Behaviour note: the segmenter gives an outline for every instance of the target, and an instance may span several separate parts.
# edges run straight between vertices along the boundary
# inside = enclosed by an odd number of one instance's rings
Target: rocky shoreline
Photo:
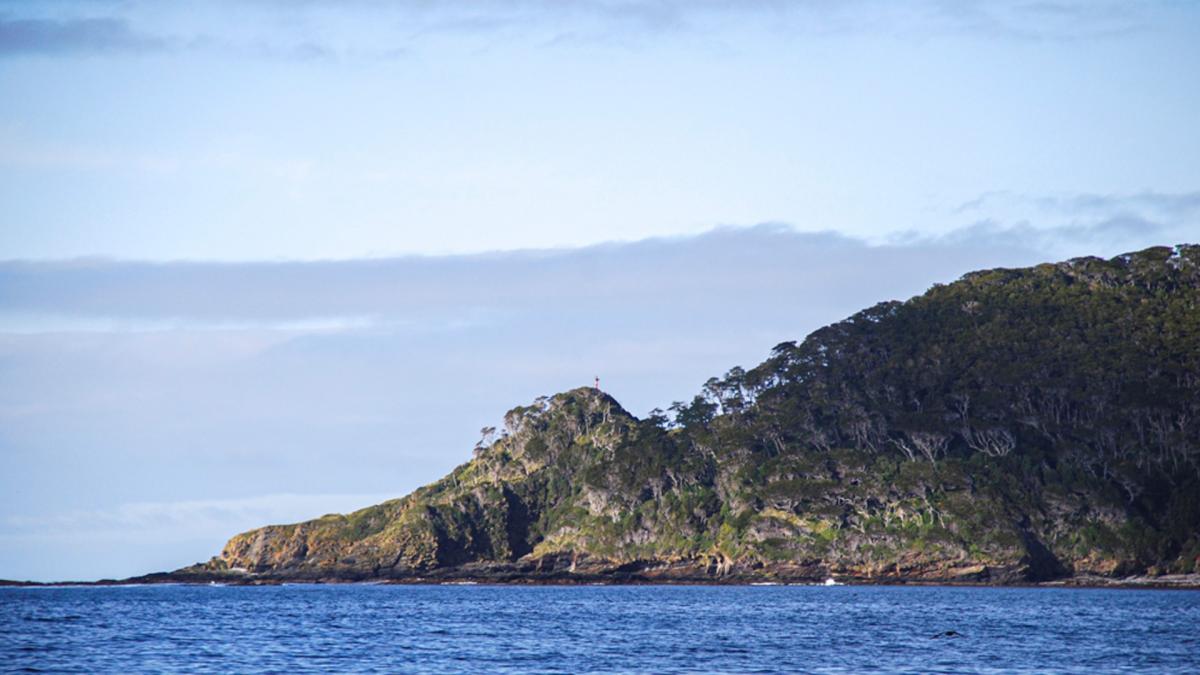
[[[798,569],[742,570],[720,575],[707,574],[699,567],[674,564],[647,566],[634,563],[605,569],[549,570],[529,570],[515,564],[479,564],[377,577],[354,574],[334,574],[318,572],[285,574],[219,571],[195,569],[156,573],[120,580],[109,579],[87,582],[43,582],[0,580],[0,587],[49,586],[109,586],[174,584],[252,586],[304,583],[318,584],[451,585],[534,585],[557,586],[621,585],[739,585],[779,586],[790,585],[931,586],[1058,588],[1168,589],[1200,590],[1200,574],[1131,575],[1116,577],[1082,574],[1037,581],[1023,579],[1007,570],[981,570],[977,573],[939,576],[926,574],[869,576],[832,572],[805,574]]]

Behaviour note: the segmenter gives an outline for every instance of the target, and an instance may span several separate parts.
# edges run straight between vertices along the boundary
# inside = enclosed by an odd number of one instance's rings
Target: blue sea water
[[[810,587],[592,586],[576,587],[287,585],[271,587],[180,586],[0,588],[0,667],[7,671],[131,672],[142,671],[231,672],[828,672],[1200,672],[1200,591],[912,587]]]

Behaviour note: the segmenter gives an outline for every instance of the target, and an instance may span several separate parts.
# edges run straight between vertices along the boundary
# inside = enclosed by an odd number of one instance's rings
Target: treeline
[[[1023,452],[1041,452],[1119,481],[1143,473],[1196,475],[1200,453],[1200,246],[1159,247],[1111,260],[1084,258],[1022,270],[976,272],[910,301],[882,303],[812,334],[803,343],[780,343],[764,363],[748,371],[737,368],[707,383],[702,394],[688,403],[675,403],[662,423],[703,435],[714,423],[751,429],[757,451],[772,454],[799,448],[851,447],[875,453],[895,452],[910,460],[935,462],[947,456],[977,453],[996,458]]]

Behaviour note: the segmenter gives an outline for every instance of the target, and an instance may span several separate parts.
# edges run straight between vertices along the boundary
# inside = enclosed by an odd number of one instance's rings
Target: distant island
[[[597,387],[574,389],[508,411],[502,429],[484,429],[474,457],[437,482],[380,505],[291,525],[272,525],[237,535],[209,562],[133,580],[262,583],[289,581],[686,582],[821,582],[1098,583],[1121,580],[1195,585],[1200,567],[1200,245],[1152,248],[1106,260],[1090,257],[1028,268],[979,271],[904,302],[883,302],[796,342],[777,344],[763,364],[709,380],[698,395],[638,419]]]

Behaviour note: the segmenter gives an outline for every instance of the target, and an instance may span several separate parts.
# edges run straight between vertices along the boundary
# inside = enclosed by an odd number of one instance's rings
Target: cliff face
[[[472,459],[444,478],[407,496],[355,512],[242,533],[231,539],[219,557],[176,574],[268,579],[483,578],[809,579],[837,575],[877,579],[1032,581],[1077,574],[1120,575],[1150,571],[1199,572],[1200,544],[1200,246],[1152,249],[1108,260],[1089,258],[1025,269],[977,272],[904,303],[883,303],[795,343],[781,343],[761,366],[712,379],[693,400],[637,420],[605,393],[575,389],[508,412],[502,432],[485,434]]]

